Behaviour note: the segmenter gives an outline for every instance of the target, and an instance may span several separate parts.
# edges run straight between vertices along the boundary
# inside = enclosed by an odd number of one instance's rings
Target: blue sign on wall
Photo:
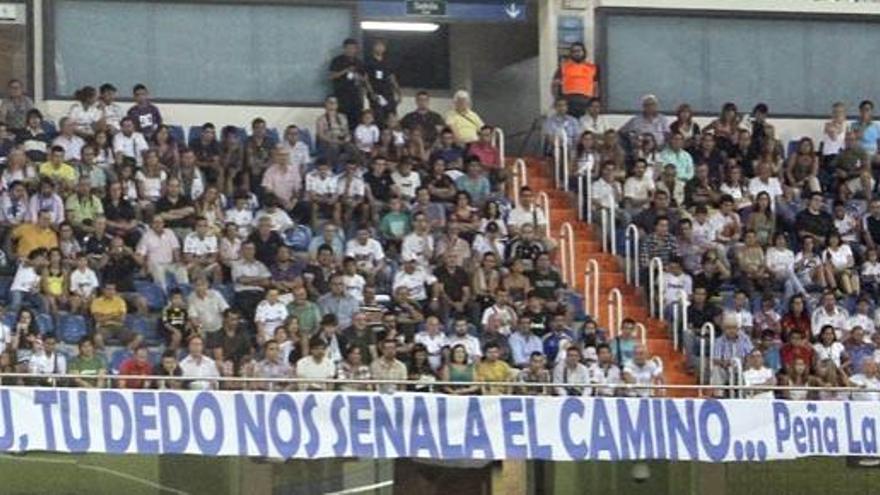
[[[445,5],[445,14],[441,16],[431,15],[431,20],[440,18],[452,21],[520,22],[527,20],[526,0],[446,0]],[[419,18],[412,14],[412,9],[407,8],[408,2],[404,0],[360,0],[359,5],[361,17],[366,19],[387,18]]]

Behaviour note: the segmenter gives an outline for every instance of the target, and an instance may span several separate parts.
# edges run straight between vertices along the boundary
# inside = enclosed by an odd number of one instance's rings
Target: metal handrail
[[[586,178],[582,175],[578,177],[577,192],[578,221],[584,221],[584,212],[585,200],[584,196],[585,182]],[[590,213],[590,217],[592,216]]]
[[[495,126],[494,129],[492,139],[492,145],[498,150],[499,154],[499,159],[500,165],[502,169],[506,166],[505,137],[504,131],[499,127]]]
[[[729,383],[733,388],[735,398],[743,398],[743,382],[742,384],[743,367],[741,359],[736,357],[731,360],[734,368],[733,373],[729,373]]]
[[[569,189],[569,177],[570,155],[568,137],[562,129],[554,135],[553,150],[555,177],[556,188],[561,189],[567,192]]]
[[[587,173],[583,176],[586,183],[586,211],[587,223],[592,224],[593,222],[593,207],[592,202],[593,198],[592,189],[592,163],[587,169]]]
[[[647,330],[646,326],[642,323],[638,321],[635,325],[637,330],[640,334],[640,339],[642,343],[642,344],[647,346]]]
[[[625,236],[625,279],[628,284],[632,284],[636,287],[640,287],[639,266],[639,248],[640,236],[638,227],[634,224],[627,225]]]
[[[613,340],[621,331],[623,315],[623,297],[619,288],[612,288],[609,292],[607,302],[608,300],[608,316],[609,340]]]
[[[594,319],[598,319],[599,309],[599,298],[600,270],[599,265],[596,259],[591,258],[587,260],[587,264],[584,276],[584,308]],[[592,302],[592,309],[590,306]]]
[[[712,353],[714,348],[715,338],[715,328],[713,322],[707,322],[700,328],[699,343],[700,346],[698,354],[699,360],[699,379],[701,384],[705,383],[706,364],[705,362],[707,350],[702,336],[708,333],[709,343],[709,347],[708,351],[709,357],[708,369],[710,379],[714,368],[714,364],[712,358]]]
[[[648,290],[649,298],[649,313],[651,317],[657,318],[663,322],[664,318],[662,304],[664,293],[665,274],[662,259],[655,257],[649,261],[649,286]]]
[[[602,241],[602,252],[609,252],[609,239],[608,230],[610,222],[608,217],[609,213],[608,210],[604,208],[600,210],[601,233]]]
[[[546,222],[545,229],[545,239],[551,239],[551,232],[550,201],[548,194],[544,191],[538,191],[538,203],[542,208],[544,212],[545,222]]]
[[[528,180],[526,162],[521,158],[519,158],[514,161],[512,179],[513,188],[512,195],[514,202],[514,206],[519,206],[519,196],[521,188],[528,185]]]
[[[688,295],[684,292],[680,292],[679,300],[672,303],[673,307],[673,320],[671,329],[673,334],[673,347],[676,351],[680,350],[680,333],[679,328],[682,331],[687,328],[688,324],[687,308],[689,304]],[[681,350],[684,351],[683,346],[681,346]],[[663,310],[663,306],[661,306],[661,311]]]
[[[560,227],[559,237],[560,241],[561,267],[563,274],[563,282],[572,286],[575,284],[575,279],[576,275],[575,266],[574,230],[572,226],[569,222],[564,222]]]
[[[557,133],[553,139],[553,150],[554,172],[554,181],[556,189],[561,189],[560,185],[560,163],[561,159],[560,152],[561,145],[560,143],[559,134]]]
[[[610,204],[609,214],[610,220],[610,251],[612,255],[617,255],[616,234],[616,202],[612,201]]]

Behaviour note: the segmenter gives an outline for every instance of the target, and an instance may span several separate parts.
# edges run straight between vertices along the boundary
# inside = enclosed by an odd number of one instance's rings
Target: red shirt
[[[468,150],[468,154],[476,156],[484,166],[495,168],[499,166],[499,151],[494,146],[483,144],[478,142],[471,145]]]
[[[811,318],[803,311],[800,316],[796,317],[793,314],[789,313],[784,316],[781,321],[782,335],[782,339],[784,342],[788,342],[789,336],[793,330],[800,330],[803,334],[804,338],[810,338],[811,334]]]
[[[781,360],[784,368],[788,368],[792,366],[795,359],[800,358],[804,360],[808,368],[812,365],[814,351],[812,347],[808,345],[795,346],[791,344],[784,344],[780,351]]]
[[[122,363],[119,370],[121,376],[147,376],[152,375],[152,365],[148,362],[141,363],[132,357]],[[144,380],[127,379],[125,384],[125,388],[136,389],[144,388]]]

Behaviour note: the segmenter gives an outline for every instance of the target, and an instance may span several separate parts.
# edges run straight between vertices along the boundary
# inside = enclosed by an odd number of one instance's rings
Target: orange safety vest
[[[593,64],[586,62],[577,63],[571,60],[564,60],[561,66],[561,83],[563,95],[575,95],[593,96],[595,92],[595,79],[597,71],[597,67]]]

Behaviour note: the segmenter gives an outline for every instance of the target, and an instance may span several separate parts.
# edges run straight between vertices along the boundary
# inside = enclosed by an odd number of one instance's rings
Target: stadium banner
[[[213,391],[153,391],[5,387],[0,390],[0,452],[42,451],[147,454],[192,454],[210,456],[258,456],[282,458],[367,457],[385,458],[603,460],[659,459],[712,462],[787,459],[809,456],[878,456],[877,424],[880,410],[873,402],[803,402],[764,400],[731,400],[489,396],[467,397],[405,393],[385,394],[374,393]]]

